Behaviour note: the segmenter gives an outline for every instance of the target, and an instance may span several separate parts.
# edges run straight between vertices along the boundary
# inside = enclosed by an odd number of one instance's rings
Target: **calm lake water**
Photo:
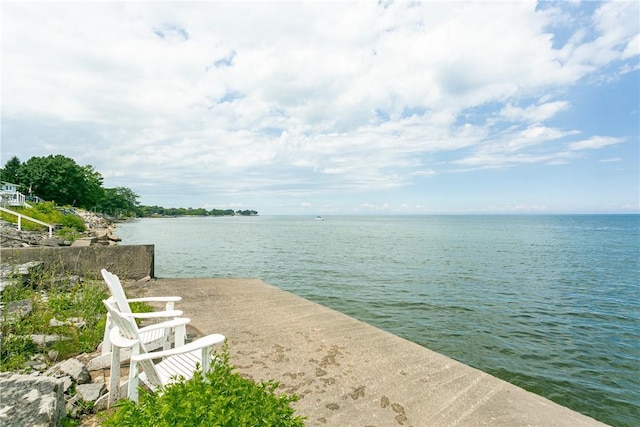
[[[520,215],[510,216],[338,216],[319,221],[303,216],[212,217],[145,219],[119,224],[116,233],[127,244],[155,244],[155,272],[157,277],[254,277],[383,329],[513,383],[614,426],[640,425],[640,215]]]

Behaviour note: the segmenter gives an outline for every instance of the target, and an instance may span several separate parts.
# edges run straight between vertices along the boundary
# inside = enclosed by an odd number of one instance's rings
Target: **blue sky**
[[[127,186],[139,194],[141,204],[175,207],[251,209],[268,214],[610,213],[639,212],[640,61],[639,2],[520,1],[422,2],[391,1],[345,2],[48,2],[2,1],[1,164],[16,155],[23,162],[32,157],[60,153],[102,173],[105,187]]]

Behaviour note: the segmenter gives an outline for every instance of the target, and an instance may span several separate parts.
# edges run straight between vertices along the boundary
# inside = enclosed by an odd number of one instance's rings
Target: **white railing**
[[[26,206],[26,196],[19,192],[15,191],[0,191],[0,199],[3,205],[16,206]]]
[[[22,218],[47,227],[49,228],[49,236],[51,239],[52,235],[53,225],[49,224],[46,223],[36,219],[16,212],[5,208],[4,207],[0,207],[0,211],[18,216],[18,230],[21,230],[22,224],[21,226],[22,220]]]

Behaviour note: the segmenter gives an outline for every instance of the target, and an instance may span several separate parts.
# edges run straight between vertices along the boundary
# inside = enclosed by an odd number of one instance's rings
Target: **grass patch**
[[[68,279],[54,281],[51,277],[42,276],[31,281],[31,285],[13,284],[6,287],[2,293],[0,298],[4,307],[1,320],[2,344],[0,351],[0,371],[15,371],[30,370],[23,365],[37,354],[45,351],[30,340],[30,335],[56,335],[60,337],[48,350],[55,350],[58,355],[57,359],[64,359],[85,352],[92,352],[102,340],[106,319],[106,311],[101,301],[108,297],[106,285],[100,281],[93,281],[73,283]],[[12,315],[9,310],[10,307],[31,305],[31,311],[23,317]]]
[[[63,210],[58,207],[52,202],[44,202],[34,205],[34,208],[18,207],[11,208],[14,212],[34,218],[49,224],[60,225],[66,234],[74,233],[81,233],[87,229],[83,220],[69,210]],[[46,231],[46,227],[28,220],[24,219],[21,221],[22,229],[29,231]],[[0,217],[7,222],[17,223],[19,217],[4,212],[0,212]]]

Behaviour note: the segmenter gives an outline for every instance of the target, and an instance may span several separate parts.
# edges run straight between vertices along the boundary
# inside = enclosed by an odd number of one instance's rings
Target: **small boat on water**
[[[315,217],[315,220],[318,221],[323,221],[326,219],[319,215]]]

